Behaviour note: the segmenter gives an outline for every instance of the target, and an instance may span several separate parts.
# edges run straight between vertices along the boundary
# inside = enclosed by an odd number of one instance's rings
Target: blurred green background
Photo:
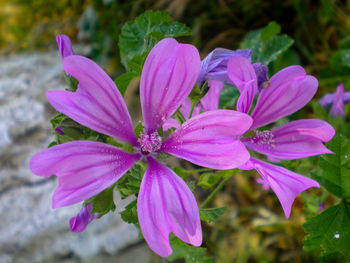
[[[167,10],[172,18],[187,25],[192,31],[192,37],[182,37],[181,41],[194,43],[200,51],[202,58],[216,47],[237,49],[245,35],[252,30],[266,26],[272,20],[281,25],[282,33],[291,36],[295,41],[291,48],[270,65],[270,74],[288,65],[297,64],[303,65],[308,73],[316,76],[319,80],[320,86],[316,98],[334,90],[339,82],[343,82],[347,91],[350,86],[350,64],[343,59],[346,54],[350,54],[350,1],[310,0],[265,1],[255,0],[160,0],[156,1],[144,0],[125,1],[109,0],[60,0],[14,0],[10,1],[0,0],[0,54],[4,55],[21,52],[56,50],[55,35],[63,33],[69,35],[74,43],[82,44],[88,47],[89,56],[102,66],[114,78],[125,71],[120,62],[118,43],[118,37],[124,23],[135,18],[146,10]],[[278,200],[272,192],[263,190],[255,181],[256,176],[249,173],[239,173],[233,177],[224,189],[215,199],[211,206],[216,207],[228,206],[225,214],[214,225],[204,224],[204,243],[210,254],[215,256],[217,262],[317,262],[317,254],[303,251],[302,240],[305,235],[301,225],[305,222],[305,217],[317,214],[320,201],[325,203],[326,208],[335,203],[336,199],[326,194],[324,190],[311,189],[298,198],[295,202],[290,220],[285,220]],[[309,165],[303,166],[303,161],[285,162],[285,167],[305,175],[310,172]],[[308,107],[300,113],[303,117],[312,116],[312,107]],[[198,200],[203,199],[210,191],[199,190]]]

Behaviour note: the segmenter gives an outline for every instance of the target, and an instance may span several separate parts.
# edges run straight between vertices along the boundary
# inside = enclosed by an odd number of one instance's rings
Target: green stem
[[[193,112],[196,102],[195,104],[192,100],[191,104],[191,108],[189,116],[189,120],[192,116]]]
[[[182,114],[178,109],[175,114],[175,118],[177,119],[180,124],[184,123],[186,120]]]
[[[208,168],[201,168],[201,169],[185,170],[183,170],[184,173],[189,174],[197,173],[202,172],[210,172],[215,171],[215,170]]]
[[[201,205],[200,208],[203,208],[209,204],[220,190],[222,189],[232,176],[232,175],[230,176],[225,178],[221,181],[219,185],[218,184],[212,193],[211,193]]]

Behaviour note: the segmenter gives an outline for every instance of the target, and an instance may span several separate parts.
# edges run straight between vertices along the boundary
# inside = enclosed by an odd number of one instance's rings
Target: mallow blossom
[[[316,93],[318,85],[317,79],[307,74],[301,66],[290,66],[276,73],[264,86],[259,93],[258,84],[258,78],[255,68],[245,56],[234,56],[227,62],[227,72],[229,80],[241,91],[236,107],[239,112],[249,113],[255,96],[258,94],[257,102],[254,109],[250,115],[253,119],[253,123],[247,134],[241,137],[242,143],[249,149],[266,156],[268,160],[275,162],[282,160],[290,160],[328,153],[332,153],[322,143],[331,140],[335,133],[333,127],[323,120],[315,119],[305,119],[293,121],[279,127],[270,129],[259,130],[257,129],[273,123],[281,118],[292,114],[306,105]],[[287,218],[290,216],[292,204],[299,193],[311,187],[319,187],[318,183],[313,180],[279,166],[268,163],[255,158],[250,158],[250,160],[239,168],[245,170],[255,169],[262,177],[257,181],[265,189],[272,188],[278,197]],[[220,93],[212,92],[212,100],[218,105]]]
[[[267,156],[271,160],[291,160],[332,152],[325,147],[323,143],[331,140],[335,133],[333,127],[323,120],[315,119],[305,119],[293,121],[276,128],[260,130],[257,129],[269,125],[282,118],[292,114],[306,105],[316,93],[318,86],[317,79],[307,74],[301,66],[290,66],[273,75],[267,84],[259,93],[255,107],[250,115],[254,121],[249,130],[254,132],[254,136],[241,137],[241,140],[248,149]],[[265,189],[269,186],[277,194],[287,219],[290,215],[292,204],[299,193],[311,187],[319,187],[318,183],[313,180],[279,166],[264,162],[255,158],[251,158],[246,164],[239,168],[244,169],[255,169],[261,176],[264,181],[263,185]],[[232,57],[228,63],[228,76],[240,91],[240,96],[237,102],[237,111],[249,113],[254,97],[258,93],[257,78],[255,71],[249,60],[243,57]]]
[[[47,177],[55,174],[58,178],[58,185],[52,199],[52,207],[57,208],[74,204],[88,199],[112,185],[118,180],[139,160],[147,161],[147,168],[143,177],[137,201],[137,210],[139,222],[143,236],[152,250],[163,257],[169,256],[172,252],[169,242],[169,232],[173,233],[183,241],[196,246],[201,246],[202,237],[198,206],[192,193],[187,184],[170,169],[156,159],[158,153],[166,153],[189,161],[197,165],[215,169],[231,169],[241,166],[249,160],[250,156],[244,145],[239,139],[242,134],[248,130],[252,123],[252,118],[244,113],[228,110],[215,110],[196,115],[185,122],[166,138],[162,138],[157,132],[174,113],[188,96],[197,80],[200,69],[200,59],[197,49],[192,45],[180,44],[174,39],[164,39],[153,48],[146,59],[140,81],[140,96],[144,129],[138,138],[134,135],[131,119],[125,103],[115,84],[99,66],[87,58],[75,55],[63,56],[63,67],[66,73],[79,81],[77,92],[56,90],[47,92],[47,99],[54,108],[82,125],[133,146],[134,152],[126,152],[114,146],[94,141],[73,141],[51,147],[37,154],[31,159],[30,168],[36,175]],[[84,216],[89,207],[82,211]]]
[[[337,87],[336,92],[334,93],[327,94],[320,99],[319,101],[321,105],[325,108],[330,105],[331,105],[331,107],[330,112],[333,117],[335,116],[339,116],[343,119],[345,115],[344,110],[344,104],[346,104],[350,103],[350,92],[344,92],[344,87],[343,83],[340,83]]]

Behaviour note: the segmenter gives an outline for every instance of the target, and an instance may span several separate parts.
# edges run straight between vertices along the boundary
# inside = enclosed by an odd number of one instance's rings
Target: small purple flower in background
[[[344,86],[341,82],[341,84],[339,84],[336,90],[336,91],[333,102],[330,112],[333,117],[335,116],[339,116],[343,119],[345,115],[344,110]]]
[[[129,153],[107,144],[91,141],[74,141],[51,147],[37,154],[31,159],[30,168],[36,175],[47,177],[55,174],[58,178],[58,186],[53,196],[52,207],[57,208],[77,203],[86,200],[99,193],[116,182],[141,158],[147,162],[148,166],[142,180],[137,201],[138,218],[144,238],[152,250],[163,257],[169,256],[172,252],[169,242],[170,231],[182,240],[195,246],[201,246],[202,234],[198,207],[191,191],[184,181],[171,170],[156,160],[157,153],[164,152],[189,161],[195,164],[214,169],[231,169],[241,166],[249,160],[250,156],[244,145],[239,139],[242,134],[248,130],[253,120],[246,114],[229,110],[215,110],[196,115],[182,124],[167,138],[163,141],[157,131],[175,112],[188,96],[197,80],[200,69],[200,58],[197,50],[193,45],[180,44],[174,39],[163,39],[150,52],[145,62],[140,81],[140,99],[145,128],[139,139],[134,135],[131,119],[123,98],[114,83],[102,69],[92,61],[81,56],[71,55],[63,57],[63,67],[66,73],[77,79],[79,83],[77,91],[47,91],[47,98],[54,108],[84,126],[132,145],[135,152]],[[66,50],[63,41],[60,50]]]
[[[337,93],[330,93],[325,95],[319,100],[320,104],[324,107],[327,107],[333,104],[336,94]],[[344,92],[343,96],[343,100],[344,104],[346,104],[350,103],[350,91],[346,92]],[[340,83],[337,88],[341,87],[342,86],[344,90],[344,87],[342,83]]]
[[[334,93],[327,94],[320,99],[319,101],[321,105],[325,108],[330,105],[332,105],[330,111],[330,112],[333,117],[335,116],[339,116],[343,119],[345,115],[344,110],[344,104],[350,103],[350,92],[344,92],[344,87],[343,83],[340,83],[337,87],[336,92]]]
[[[70,227],[72,232],[80,232],[84,231],[88,224],[98,217],[98,213],[91,214],[92,209],[92,205],[93,204],[89,203],[83,207],[77,215],[77,216],[70,219]]]
[[[271,160],[290,160],[328,153],[332,153],[322,143],[331,140],[335,133],[333,127],[324,121],[316,119],[306,119],[293,121],[276,128],[260,131],[256,129],[270,124],[281,118],[292,114],[306,105],[317,91],[318,81],[313,76],[307,75],[304,69],[299,66],[290,66],[278,72],[271,78],[267,87],[263,88],[259,94],[256,105],[251,115],[253,123],[249,130],[254,130],[255,136],[240,138],[246,147],[261,154],[266,155]],[[252,157],[241,169],[254,169],[263,177],[261,183],[265,190],[269,185],[276,194],[280,201],[286,217],[289,218],[293,201],[299,193],[311,187],[319,187],[318,182],[278,166],[266,163]],[[245,113],[249,112],[257,90],[257,77],[253,66],[247,58],[235,56],[228,63],[228,76],[237,87],[241,94],[237,103],[237,110]]]
[[[197,82],[200,86],[207,80],[218,80],[227,83],[232,84],[232,82],[228,76],[227,71],[227,64],[229,60],[233,57],[238,56],[247,58],[250,62],[251,50],[237,50],[235,51],[227,49],[221,48],[216,48],[203,59],[201,63],[201,68]],[[254,63],[253,66],[257,76],[259,91],[263,83],[268,80],[268,67],[260,63]]]

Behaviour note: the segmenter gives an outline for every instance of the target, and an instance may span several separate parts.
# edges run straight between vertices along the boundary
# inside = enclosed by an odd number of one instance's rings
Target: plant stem
[[[189,119],[192,117],[193,111],[196,103],[192,102],[191,103],[191,108],[189,116]]]
[[[184,172],[188,174],[203,172],[211,172],[216,171],[210,168],[201,168],[201,169],[185,170]]]
[[[201,205],[200,208],[203,208],[211,202],[218,192],[222,189],[232,176],[232,175],[230,176],[225,178],[219,183],[221,184],[218,184],[214,190],[206,199]]]

